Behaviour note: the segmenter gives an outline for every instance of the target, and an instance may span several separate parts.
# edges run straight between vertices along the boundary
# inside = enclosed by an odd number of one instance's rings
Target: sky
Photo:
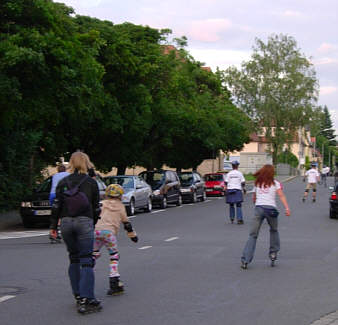
[[[184,35],[188,37],[188,51],[196,60],[204,63],[215,71],[216,67],[224,70],[233,65],[239,67],[242,62],[250,59],[256,37],[265,42],[271,34],[285,34],[294,37],[300,50],[313,64],[320,86],[318,105],[328,107],[337,135],[338,128],[338,0],[172,0],[168,1],[154,0],[54,0],[63,3],[74,8],[76,14],[89,16],[111,21],[116,24],[128,22],[160,29],[169,27],[173,32],[172,37],[180,37]]]

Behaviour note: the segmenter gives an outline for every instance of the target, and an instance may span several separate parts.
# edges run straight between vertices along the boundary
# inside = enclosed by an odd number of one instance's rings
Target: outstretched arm
[[[282,203],[283,204],[286,211],[286,213],[285,211],[286,216],[290,216],[290,211],[287,200],[286,199],[284,192],[280,189],[278,189],[277,192]]]

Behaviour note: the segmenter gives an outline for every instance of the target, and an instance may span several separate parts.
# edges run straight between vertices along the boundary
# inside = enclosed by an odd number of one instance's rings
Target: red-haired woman
[[[250,231],[249,238],[244,248],[241,260],[243,269],[247,269],[247,265],[252,261],[256,246],[257,239],[262,222],[266,219],[270,227],[270,240],[269,257],[271,260],[271,266],[273,266],[277,256],[277,254],[280,249],[280,242],[278,230],[278,211],[276,207],[276,193],[277,193],[286,210],[285,215],[290,217],[290,210],[285,196],[282,190],[281,185],[278,181],[274,180],[274,167],[271,165],[265,165],[253,175],[256,177],[254,189],[253,200],[255,204],[255,215],[252,226]]]

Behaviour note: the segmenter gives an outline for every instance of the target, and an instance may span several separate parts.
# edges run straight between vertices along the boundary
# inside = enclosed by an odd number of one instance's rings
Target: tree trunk
[[[127,166],[125,165],[120,165],[118,166],[117,167],[117,175],[125,175],[126,170]]]

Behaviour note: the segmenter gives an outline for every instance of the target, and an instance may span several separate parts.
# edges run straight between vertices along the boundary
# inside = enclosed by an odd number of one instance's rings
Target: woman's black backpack
[[[80,185],[88,178],[87,174],[78,184],[73,187],[72,188],[68,178],[68,176],[65,180],[67,184],[68,188],[68,190],[64,191],[63,194],[63,201],[66,207],[68,214],[69,217],[74,217],[79,216],[87,210],[90,206],[90,204],[87,195],[79,190]]]

